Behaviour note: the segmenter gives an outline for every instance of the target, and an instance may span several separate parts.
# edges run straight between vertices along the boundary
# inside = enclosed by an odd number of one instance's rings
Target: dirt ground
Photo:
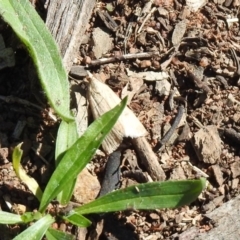
[[[86,68],[97,78],[109,85],[114,92],[122,98],[128,96],[129,106],[148,131],[146,138],[164,173],[165,179],[191,179],[205,176],[209,182],[207,188],[191,206],[170,210],[138,211],[130,210],[125,212],[110,214],[103,222],[94,216],[95,225],[84,232],[64,222],[57,223],[55,227],[76,235],[76,239],[84,239],[82,235],[88,235],[88,239],[142,239],[150,240],[161,239],[182,239],[180,235],[192,227],[196,227],[201,232],[211,231],[215,224],[204,215],[239,195],[240,189],[240,153],[239,149],[240,139],[240,96],[239,92],[240,80],[240,63],[239,0],[189,1],[178,0],[172,1],[157,0],[153,1],[118,0],[97,2],[95,7],[77,56],[74,60],[75,69],[70,70],[69,80],[72,86],[73,108],[78,108],[76,102],[82,98],[77,95],[86,90]],[[22,161],[25,170],[38,181],[39,185],[44,188],[54,168],[54,147],[59,123],[46,101],[44,93],[41,89],[32,63],[24,47],[16,38],[9,27],[0,21],[0,30],[7,48],[13,48],[15,62],[14,66],[8,67],[0,64],[0,209],[20,213],[38,208],[38,202],[24,184],[20,183],[13,170],[11,155],[13,149],[18,143],[23,142],[24,155]],[[152,174],[140,160],[134,144],[127,138],[122,142],[120,159],[121,187],[153,180]],[[82,181],[76,188],[74,199],[80,203],[85,203],[97,196],[100,189],[108,156],[101,148],[81,177]],[[22,230],[23,226],[0,226],[3,233],[0,239],[10,239]],[[40,0],[38,8],[44,17],[46,11]],[[93,119],[89,109],[88,124]],[[0,57],[5,61],[0,51]]]

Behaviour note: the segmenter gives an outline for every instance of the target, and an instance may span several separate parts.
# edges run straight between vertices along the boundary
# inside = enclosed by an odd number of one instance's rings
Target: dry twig
[[[91,61],[89,64],[89,66],[94,66],[101,65],[109,63],[117,62],[121,61],[134,59],[149,58],[161,55],[158,53],[160,52],[144,52],[142,53],[131,54],[127,54],[120,56],[116,56],[108,58],[104,58]]]

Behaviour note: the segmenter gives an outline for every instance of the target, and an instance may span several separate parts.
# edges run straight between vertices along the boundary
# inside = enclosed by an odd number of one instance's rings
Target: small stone
[[[165,80],[157,81],[156,80],[156,84],[155,88],[158,93],[158,94],[160,97],[163,96],[168,96],[170,92],[171,86],[171,85],[168,80],[164,79]]]
[[[235,178],[239,176],[240,176],[240,162],[238,161],[235,162],[230,165],[230,166],[232,174],[232,177]]]
[[[58,225],[55,221],[52,225],[52,228],[57,230],[58,229]]]
[[[239,182],[239,178],[236,178],[232,180],[231,188],[233,189],[237,189],[238,187]]]
[[[217,182],[219,186],[221,186],[224,180],[222,174],[222,172],[218,164],[212,166],[213,173]]]
[[[151,66],[152,64],[150,60],[142,60],[141,62],[140,60],[139,67],[142,68],[147,68]]]
[[[104,54],[108,52],[112,47],[112,38],[111,38],[109,33],[100,28],[96,28],[93,30],[92,37],[94,44],[93,51],[96,58],[99,59]]]
[[[86,56],[84,59],[84,63],[86,64],[90,64],[92,60],[91,59],[89,56]]]
[[[8,158],[9,153],[8,148],[0,148],[0,162],[4,163],[8,163],[9,162],[7,158]]]
[[[22,214],[26,212],[27,208],[26,206],[21,204],[17,204],[17,209],[19,214]]]
[[[199,65],[203,67],[207,67],[209,65],[209,61],[207,57],[203,57],[203,59],[202,57],[199,63]]]
[[[96,176],[94,176],[85,168],[78,176],[77,181],[75,187],[75,189],[73,193],[73,197],[76,202],[82,204],[88,203],[96,198],[100,190],[100,184]]]
[[[66,224],[65,223],[61,223],[59,229],[60,230],[63,232],[66,232]]]
[[[159,220],[160,216],[158,214],[154,213],[150,213],[149,215],[151,219],[155,220]]]
[[[200,129],[199,131],[195,133],[193,139],[192,143],[199,160],[209,164],[214,164],[220,159],[221,155],[221,139],[218,132],[217,127],[213,125],[209,125]]]
[[[174,168],[172,174],[171,173],[170,179],[175,180],[186,179],[186,177],[184,171],[181,166],[178,166]]]
[[[157,5],[158,6],[157,2],[160,2],[159,6],[160,5],[160,7],[158,7],[158,11],[159,15],[167,17],[165,16],[168,16],[169,12],[170,11],[168,11],[163,7],[162,6],[162,1],[155,0],[155,5]]]

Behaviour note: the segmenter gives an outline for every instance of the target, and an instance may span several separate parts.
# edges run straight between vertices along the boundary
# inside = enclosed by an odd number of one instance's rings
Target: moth
[[[147,132],[145,128],[139,120],[131,110],[127,107],[125,107],[117,122],[111,131],[106,137],[102,144],[103,149],[108,155],[118,148],[122,141],[124,137],[138,138],[147,135]],[[120,103],[121,99],[115,94],[111,88],[97,79],[88,71],[89,78],[88,97],[89,103],[94,119],[96,119],[106,112],[110,110]]]

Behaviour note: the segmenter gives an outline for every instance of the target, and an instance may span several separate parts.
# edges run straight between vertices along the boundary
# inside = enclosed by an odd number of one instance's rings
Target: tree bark
[[[61,54],[63,58],[63,63],[68,73],[73,65],[73,59],[78,55],[80,45],[88,23],[92,13],[96,0],[65,0],[59,1],[55,0],[51,0],[48,7],[47,11],[47,15],[46,24],[50,31],[52,35],[55,39],[59,47]]]

